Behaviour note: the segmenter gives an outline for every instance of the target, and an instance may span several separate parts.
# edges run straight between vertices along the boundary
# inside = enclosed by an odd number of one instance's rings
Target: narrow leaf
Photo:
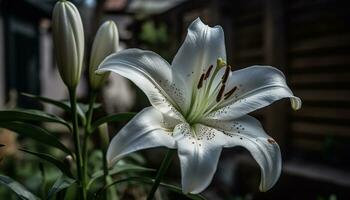
[[[73,177],[72,173],[70,171],[68,166],[61,161],[55,158],[50,155],[42,153],[35,152],[24,149],[19,149],[19,150],[27,153],[38,157],[39,158],[52,164],[57,167],[57,168],[61,170],[61,172],[68,176],[69,177]]]
[[[1,184],[10,189],[21,199],[24,200],[38,200],[39,198],[37,197],[29,191],[21,184],[15,181],[9,177],[4,175],[0,175],[0,184]]]
[[[51,134],[46,130],[40,127],[26,123],[20,122],[0,122],[0,127],[8,129],[13,131],[20,135],[24,136],[29,137],[39,142],[50,146],[55,147],[69,154],[72,154],[70,150],[64,145],[54,136]]]
[[[148,168],[132,164],[126,164],[120,165],[116,164],[115,167],[110,170],[109,171],[108,175],[114,175],[122,173],[133,172],[146,172],[157,171],[154,169]],[[92,183],[98,179],[103,177],[103,170],[98,170],[100,171],[97,171],[93,174],[92,175],[87,187],[88,188],[90,187]]]
[[[135,113],[117,113],[119,114],[115,114],[111,115],[101,118],[93,123],[92,126],[92,130],[94,130],[98,127],[104,123],[115,122],[125,121],[129,120],[137,114]]]
[[[49,122],[53,122],[62,124],[71,129],[70,125],[64,120],[61,118],[55,115],[50,114],[39,110],[1,110],[0,113],[0,120],[1,122],[8,121],[32,121]]]
[[[153,185],[154,181],[155,180],[147,177],[129,177],[124,179],[118,180],[108,185],[98,192],[101,192],[106,189],[107,189],[113,185],[118,184],[124,182],[138,182],[146,184]],[[163,187],[169,190],[183,195],[193,200],[205,200],[205,198],[203,196],[194,194],[185,194],[183,193],[181,188],[177,186],[169,184],[164,183],[160,183],[160,187]]]
[[[39,96],[25,93],[21,93],[21,95],[34,99],[35,99],[44,103],[47,103],[53,105],[62,109],[68,112],[70,112],[70,108],[69,104],[59,101],[46,97]]]
[[[84,126],[86,122],[86,118],[85,113],[81,106],[82,105],[81,103],[77,103],[77,113],[81,120],[82,124],[84,124]],[[62,101],[62,103],[66,104],[68,106],[69,110],[68,112],[71,112],[71,106],[69,101]]]
[[[46,199],[48,200],[52,198],[54,194],[55,194],[61,191],[61,190],[65,189],[69,187],[74,183],[76,182],[76,180],[68,177],[64,175],[61,175],[55,182],[52,187],[51,187],[49,191]]]
[[[21,93],[22,95],[30,98],[35,99],[41,102],[50,104],[62,109],[69,113],[71,112],[71,108],[70,103],[69,101],[65,100],[60,101],[56,100],[46,97],[39,96],[25,93]],[[77,112],[78,114],[84,125],[86,120],[85,118],[85,114],[81,107],[80,107],[78,103],[77,108]]]

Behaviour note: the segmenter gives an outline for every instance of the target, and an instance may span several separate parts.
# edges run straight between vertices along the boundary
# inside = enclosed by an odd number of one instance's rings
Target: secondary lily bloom
[[[107,154],[108,161],[112,164],[127,154],[142,149],[161,146],[178,149],[178,156],[181,164],[182,188],[184,193],[198,193],[204,190],[210,183],[216,170],[222,148],[240,146],[245,147],[255,159],[261,168],[261,177],[260,190],[265,191],[271,188],[280,176],[281,170],[281,156],[278,144],[266,134],[258,121],[247,114],[257,109],[264,107],[281,98],[290,98],[292,107],[298,110],[301,106],[301,100],[293,94],[286,84],[285,78],[282,72],[270,66],[254,66],[235,71],[225,63],[226,57],[224,38],[224,32],[220,26],[210,27],[202,23],[200,19],[196,19],[189,27],[187,37],[173,60],[171,65],[155,53],[137,49],[130,49],[117,53],[106,58],[99,68],[100,73],[110,71],[117,73],[131,80],[146,94],[152,106],[144,109],[131,120],[112,140],[109,146]]]
[[[71,2],[67,1],[58,1],[55,5],[53,12],[52,20],[53,26],[53,36],[54,48],[59,71],[62,79],[65,84],[70,88],[75,88],[79,82],[81,74],[84,52],[84,34],[83,27],[81,19],[79,12],[75,6]]]

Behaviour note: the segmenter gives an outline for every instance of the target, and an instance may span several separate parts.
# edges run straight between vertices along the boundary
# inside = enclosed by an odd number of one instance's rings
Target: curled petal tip
[[[295,97],[291,99],[291,106],[293,110],[299,110],[301,108],[302,104],[302,102],[300,98],[296,97]]]

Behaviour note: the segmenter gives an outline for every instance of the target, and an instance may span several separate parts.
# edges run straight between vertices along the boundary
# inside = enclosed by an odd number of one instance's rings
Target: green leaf
[[[41,102],[50,104],[62,109],[69,113],[71,112],[71,109],[70,102],[66,100],[60,101],[55,100],[50,98],[34,95],[25,93],[21,93],[22,95],[30,98],[35,99]],[[85,117],[85,114],[82,108],[77,103],[77,111],[78,115],[82,121],[82,122],[84,125],[86,121]]]
[[[135,113],[119,113],[117,114],[110,115],[99,119],[92,124],[92,128],[91,130],[93,131],[98,127],[104,123],[112,122],[116,122],[125,121],[129,120],[137,114]]]
[[[34,99],[35,99],[44,103],[47,103],[53,105],[62,109],[68,112],[70,112],[70,107],[68,102],[68,106],[65,102],[58,101],[50,98],[34,95],[25,93],[21,93],[21,95]]]
[[[86,123],[86,118],[85,113],[82,107],[81,106],[82,104],[81,103],[77,103],[77,113],[81,120],[83,125],[87,124]],[[71,112],[71,106],[69,101],[62,101],[62,103],[66,104],[68,107],[68,112]]]
[[[10,177],[4,175],[0,175],[0,184],[1,184],[7,187],[13,191],[14,192],[15,192],[18,197],[23,200],[38,200],[39,198],[37,197],[25,188],[24,186],[10,178]]]
[[[38,157],[39,158],[52,164],[57,167],[57,168],[61,170],[62,174],[63,173],[69,177],[73,178],[73,176],[71,172],[70,171],[69,167],[61,161],[55,158],[50,155],[42,153],[34,152],[29,150],[23,149],[19,149],[19,150],[27,153]]]
[[[146,172],[157,171],[154,169],[148,168],[132,164],[124,164],[120,165],[116,164],[115,167],[110,170],[109,171],[108,175],[113,175],[122,173],[133,172]],[[90,187],[92,183],[98,179],[103,177],[103,170],[98,170],[100,171],[96,171],[92,176],[87,186],[88,189]]]
[[[52,198],[54,194],[55,194],[60,191],[69,187],[74,183],[76,182],[76,180],[68,177],[64,175],[61,175],[55,182],[52,187],[51,187],[49,191],[46,199],[48,200]]]
[[[29,137],[39,142],[50,146],[55,147],[69,154],[72,154],[70,150],[64,145],[54,136],[51,134],[46,130],[40,127],[26,123],[20,122],[0,122],[0,127],[8,129],[13,131],[20,135],[24,136]]]
[[[124,179],[118,180],[108,185],[98,192],[102,192],[104,190],[108,189],[110,186],[124,182],[138,182],[146,184],[153,185],[154,181],[155,180],[147,177],[129,177]],[[160,183],[160,187],[163,187],[169,190],[183,195],[193,200],[205,200],[205,198],[203,196],[194,194],[185,194],[183,193],[181,188],[177,186],[169,184],[164,183]]]
[[[69,128],[71,131],[71,126],[66,121],[59,117],[39,110],[24,110],[17,109],[19,110],[1,110],[0,113],[0,120],[1,122],[8,121],[28,121],[53,122],[62,124]]]

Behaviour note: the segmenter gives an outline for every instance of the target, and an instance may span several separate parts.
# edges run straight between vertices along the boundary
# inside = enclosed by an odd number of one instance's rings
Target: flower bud
[[[89,72],[89,76],[90,86],[95,90],[100,88],[108,77],[109,73],[100,74],[96,74],[95,72],[102,61],[109,55],[113,53],[117,52],[118,45],[119,43],[119,39],[117,27],[113,21],[107,21],[101,25],[95,37],[92,48],[90,61]]]
[[[58,1],[54,7],[52,20],[53,26],[53,37],[55,54],[58,67],[62,80],[66,84],[68,88],[75,88],[79,82],[82,69],[83,58],[84,52],[84,34],[83,27],[80,15],[77,9],[73,4],[68,1]]]
[[[107,123],[105,123],[103,124],[98,127],[98,131],[100,139],[101,149],[106,150],[108,146],[110,141],[109,142],[108,127]]]

